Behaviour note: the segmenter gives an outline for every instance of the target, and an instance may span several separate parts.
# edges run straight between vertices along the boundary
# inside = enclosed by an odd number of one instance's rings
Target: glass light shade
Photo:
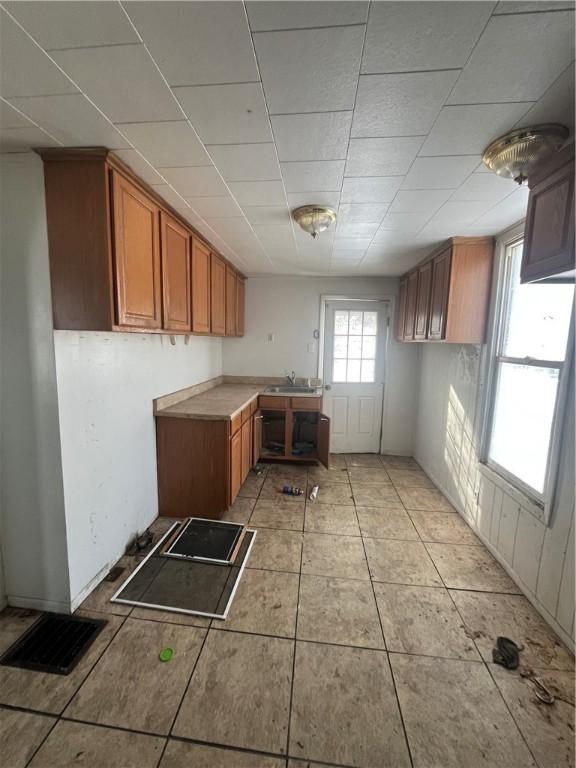
[[[513,131],[497,139],[488,146],[484,152],[482,158],[486,166],[500,176],[513,179],[521,184],[526,180],[535,166],[561,148],[569,134],[568,129],[562,125],[554,124],[544,124]]]
[[[297,208],[292,213],[294,220],[299,224],[302,229],[310,234],[314,239],[321,232],[326,230],[337,218],[336,212],[332,208],[310,205]]]

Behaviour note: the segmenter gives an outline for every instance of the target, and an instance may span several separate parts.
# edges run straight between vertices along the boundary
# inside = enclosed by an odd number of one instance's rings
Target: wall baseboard
[[[67,614],[73,613],[70,603],[18,596],[7,595],[7,603],[10,607]]]
[[[558,636],[571,653],[575,653],[575,642],[540,602],[537,597],[522,581],[516,573],[491,543],[469,519],[464,512],[460,505],[425,466],[416,458],[421,467],[434,484],[446,497],[484,545],[502,567],[535,609]]]

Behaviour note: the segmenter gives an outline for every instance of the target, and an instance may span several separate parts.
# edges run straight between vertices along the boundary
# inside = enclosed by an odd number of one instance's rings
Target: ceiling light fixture
[[[501,177],[514,179],[518,184],[522,184],[536,165],[560,149],[569,135],[569,131],[565,126],[557,124],[542,124],[513,131],[497,139],[486,148],[482,156],[485,165]]]
[[[294,219],[304,231],[308,232],[315,239],[319,233],[325,231],[336,220],[337,216],[336,212],[331,208],[322,206],[310,205],[297,208],[292,211],[292,215]]]

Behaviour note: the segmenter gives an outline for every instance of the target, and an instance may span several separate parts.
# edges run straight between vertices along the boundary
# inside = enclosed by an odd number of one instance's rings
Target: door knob
[[[329,384],[325,384],[323,388],[328,391],[331,390],[331,385]]]

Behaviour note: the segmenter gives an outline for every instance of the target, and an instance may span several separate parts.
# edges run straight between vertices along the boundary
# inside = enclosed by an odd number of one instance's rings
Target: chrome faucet
[[[296,375],[294,371],[292,371],[291,374],[287,375],[286,377],[291,386],[293,386],[295,385]]]

